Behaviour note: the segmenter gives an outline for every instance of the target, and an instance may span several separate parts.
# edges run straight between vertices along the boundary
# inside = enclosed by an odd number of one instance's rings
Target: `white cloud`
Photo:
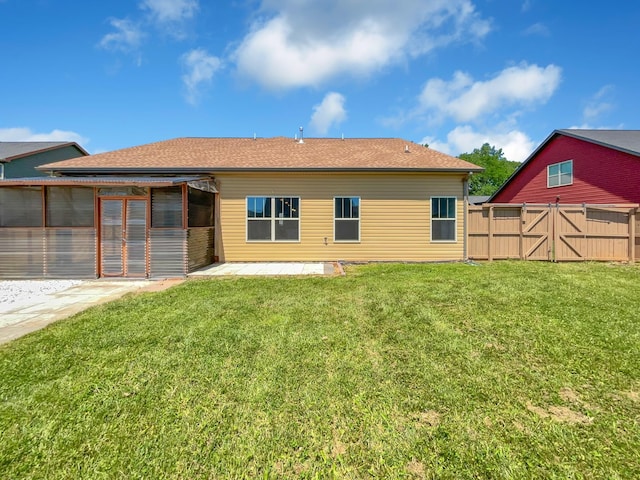
[[[89,139],[75,132],[55,129],[48,133],[35,133],[30,128],[24,127],[15,127],[13,128],[0,128],[0,141],[30,142],[41,141],[56,141],[75,142],[84,147],[84,144],[88,143]]]
[[[489,22],[481,18],[470,0],[406,0],[396,3],[385,0],[329,0],[322,2],[294,0],[263,0],[261,10],[264,15],[255,21],[250,32],[242,41],[233,54],[239,73],[253,79],[267,88],[282,89],[306,86],[317,86],[338,75],[368,75],[390,64],[408,57],[414,57],[455,42],[473,42],[485,36],[490,30]]]
[[[142,10],[148,11],[148,21],[154,24],[156,28],[164,33],[172,36],[177,39],[182,39],[186,36],[185,31],[186,22],[194,17],[199,8],[199,4],[198,0],[143,0],[139,5]]]
[[[128,19],[121,19],[113,18],[108,21],[116,31],[103,36],[98,45],[105,49],[115,51],[129,52],[136,51],[140,46],[145,35],[137,24]]]
[[[313,107],[314,112],[311,118],[310,124],[313,130],[322,135],[326,135],[331,126],[336,125],[342,122],[346,119],[347,115],[344,105],[346,100],[344,96],[335,92],[331,92],[326,95],[321,103]]]
[[[186,72],[182,77],[186,90],[186,98],[187,102],[193,105],[197,104],[202,92],[202,89],[210,84],[215,73],[220,69],[222,64],[220,58],[208,54],[206,50],[200,48],[189,51],[181,57],[182,64]]]
[[[545,37],[549,37],[551,33],[550,32],[549,28],[545,25],[541,23],[535,23],[530,26],[523,31],[523,35],[529,36],[536,35]]]
[[[154,20],[161,23],[180,22],[193,18],[199,8],[199,4],[198,0],[143,0],[140,4],[140,8],[149,11]]]
[[[532,153],[536,145],[524,132],[514,129],[502,129],[499,127],[493,131],[480,132],[475,130],[470,126],[466,125],[457,127],[448,133],[446,142],[442,142],[430,137],[424,138],[420,143],[427,143],[433,149],[456,156],[462,153],[472,152],[476,148],[480,148],[485,142],[489,144],[503,150],[504,155],[507,160],[522,162]]]
[[[583,118],[585,122],[595,121],[608,112],[612,110],[614,106],[608,99],[612,96],[614,88],[612,85],[606,85],[593,95],[588,101],[583,111]]]
[[[506,68],[493,78],[486,81],[475,81],[467,74],[463,72],[456,72],[451,80],[447,81],[437,78],[429,80],[426,84],[419,98],[421,109],[431,113],[438,117],[451,117],[458,121],[471,121],[487,115],[508,106],[519,105],[530,105],[536,103],[545,103],[557,89],[561,78],[561,68],[551,64],[545,68],[534,65],[521,64],[523,65]]]

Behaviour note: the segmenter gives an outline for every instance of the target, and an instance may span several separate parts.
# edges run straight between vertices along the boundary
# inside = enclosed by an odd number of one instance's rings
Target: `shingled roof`
[[[179,138],[83,157],[66,160],[40,166],[40,170],[59,172],[64,174],[93,173],[192,173],[212,173],[225,171],[334,170],[354,171],[365,170],[459,171],[471,172],[483,170],[479,166],[402,139],[305,139],[303,143],[290,138],[277,137],[273,138]]]

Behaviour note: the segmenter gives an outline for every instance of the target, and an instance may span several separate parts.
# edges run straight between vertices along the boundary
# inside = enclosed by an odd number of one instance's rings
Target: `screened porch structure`
[[[23,178],[0,181],[0,278],[90,278],[103,277],[152,278],[181,276],[214,262],[214,232],[216,191],[212,177],[51,177]]]

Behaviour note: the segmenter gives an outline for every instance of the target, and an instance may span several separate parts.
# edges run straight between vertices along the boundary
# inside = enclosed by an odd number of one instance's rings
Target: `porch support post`
[[[222,239],[221,223],[220,200],[221,189],[220,182],[216,180],[214,184],[215,185],[216,193],[214,193],[214,262],[224,262],[224,251]]]

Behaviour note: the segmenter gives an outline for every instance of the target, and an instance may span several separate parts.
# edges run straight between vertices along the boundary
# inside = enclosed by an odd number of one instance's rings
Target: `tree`
[[[485,142],[479,149],[474,149],[473,152],[460,154],[459,158],[484,168],[485,170],[480,173],[474,173],[469,180],[469,195],[491,195],[496,192],[501,185],[507,180],[520,164],[520,162],[510,161],[505,158],[502,149],[497,149]]]

